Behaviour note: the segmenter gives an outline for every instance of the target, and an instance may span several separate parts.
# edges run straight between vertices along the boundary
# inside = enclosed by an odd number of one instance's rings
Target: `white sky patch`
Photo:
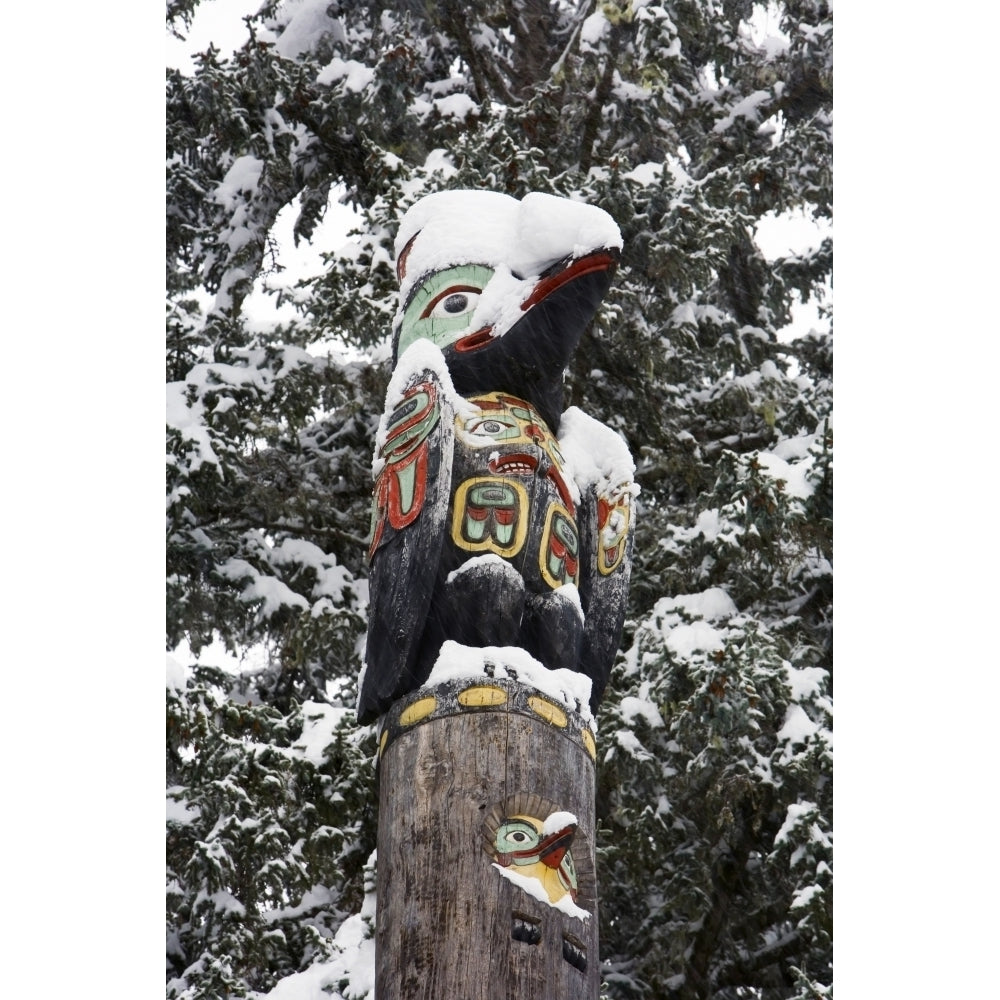
[[[832,222],[828,219],[814,219],[802,209],[778,215],[769,212],[757,221],[754,234],[754,241],[767,261],[772,262],[776,259],[804,255],[819,246],[824,238],[832,236]],[[819,310],[821,302],[814,294],[804,303],[794,296],[791,305],[791,322],[777,333],[780,341],[787,342],[812,331],[830,331],[830,320],[820,316]],[[832,301],[832,283],[828,277],[823,286],[823,304],[829,305]]]
[[[168,684],[177,681],[179,677],[176,666],[171,666],[171,661],[181,666],[186,678],[188,670],[187,664],[195,664],[214,667],[234,675],[254,672],[267,666],[270,658],[264,644],[247,647],[239,658],[228,651],[221,639],[216,639],[201,649],[196,657],[187,640],[183,640],[167,655],[168,665]]]
[[[827,219],[814,219],[803,210],[799,209],[778,215],[773,212],[766,213],[757,220],[755,228],[754,241],[769,262],[781,257],[799,255],[819,247],[825,237],[832,236],[832,223]]]
[[[746,23],[741,23],[740,31],[751,39],[753,43],[765,51],[771,60],[787,51],[789,44],[788,36],[783,33],[780,28],[781,10],[775,2],[755,3],[751,16]]]
[[[279,212],[269,234],[272,247],[276,252],[275,266],[279,269],[266,274],[255,282],[253,291],[244,302],[244,311],[250,319],[286,322],[298,316],[292,301],[283,302],[280,308],[276,307],[274,296],[267,293],[264,289],[285,290],[294,298],[301,295],[294,287],[298,281],[323,273],[327,269],[321,254],[333,252],[349,257],[357,242],[347,235],[358,226],[358,214],[350,207],[337,201],[344,189],[334,187],[323,217],[316,226],[310,239],[295,244],[294,224],[301,210],[299,198]],[[265,266],[270,261],[265,257]]]
[[[198,4],[190,29],[185,32],[179,21],[177,27],[186,37],[182,40],[176,38],[167,31],[166,38],[166,64],[185,72],[190,72],[194,69],[191,60],[192,54],[205,51],[213,43],[223,56],[227,57],[248,39],[248,32],[242,20],[244,16],[256,13],[260,5],[260,0],[213,0]],[[263,40],[272,40],[266,33],[258,36]]]

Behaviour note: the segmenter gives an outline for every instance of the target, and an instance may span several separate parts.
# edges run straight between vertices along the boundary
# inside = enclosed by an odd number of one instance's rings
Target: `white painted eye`
[[[495,843],[498,850],[503,851],[518,851],[534,846],[538,843],[538,833],[523,821],[513,820],[502,826],[498,829]]]
[[[423,314],[423,318],[444,319],[451,319],[466,315],[474,310],[480,297],[480,290],[467,286],[461,286],[447,289],[435,298]]]

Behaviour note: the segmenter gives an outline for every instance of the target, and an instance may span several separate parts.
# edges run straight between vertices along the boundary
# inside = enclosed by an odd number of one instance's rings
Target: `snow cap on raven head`
[[[461,190],[433,193],[414,204],[402,218],[395,246],[401,299],[393,323],[394,363],[415,340],[428,339],[442,350],[458,391],[462,394],[481,391],[518,391],[546,412],[542,414],[558,425],[562,373],[610,285],[622,245],[621,232],[611,216],[596,206],[543,193],[531,192],[521,200],[493,191]]]

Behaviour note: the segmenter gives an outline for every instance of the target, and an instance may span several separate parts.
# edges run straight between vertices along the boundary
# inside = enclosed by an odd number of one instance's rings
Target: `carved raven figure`
[[[529,194],[521,201],[489,191],[453,191],[431,195],[416,203],[402,219],[396,242],[400,300],[394,323],[394,372],[379,433],[370,545],[370,614],[365,667],[361,676],[358,715],[363,724],[374,720],[396,700],[426,682],[445,639],[469,646],[519,646],[550,669],[569,668],[591,677],[591,706],[599,704],[620,638],[630,569],[634,467],[622,438],[575,408],[562,414],[564,370],[612,281],[622,237],[610,216],[596,207],[542,194]]]

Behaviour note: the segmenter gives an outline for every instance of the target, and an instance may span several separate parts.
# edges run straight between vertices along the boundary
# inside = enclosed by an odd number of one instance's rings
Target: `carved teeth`
[[[490,471],[500,475],[533,476],[538,466],[537,460],[527,455],[511,455],[505,456],[499,455],[490,459],[489,464]]]

